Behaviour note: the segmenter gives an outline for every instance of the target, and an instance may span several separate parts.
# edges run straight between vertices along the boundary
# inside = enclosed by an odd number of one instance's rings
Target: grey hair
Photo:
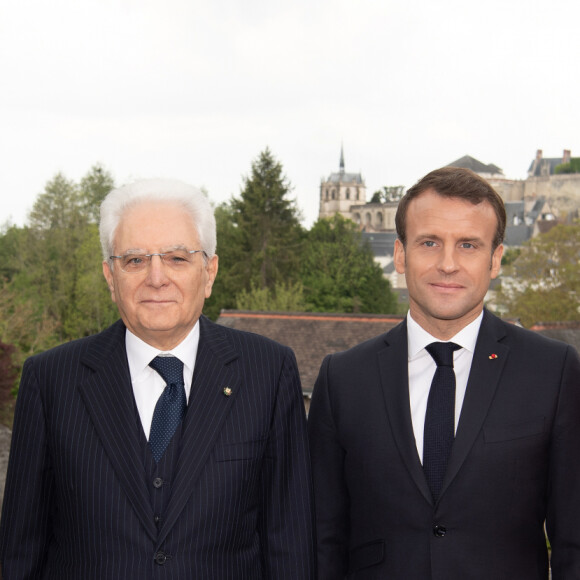
[[[177,180],[161,179],[142,179],[130,184],[111,190],[100,205],[100,218],[99,231],[104,260],[108,261],[110,256],[114,254],[114,236],[124,214],[129,208],[144,202],[170,202],[180,204],[191,216],[193,224],[197,231],[201,247],[209,258],[214,256],[216,248],[216,223],[213,209],[207,197],[196,187]]]

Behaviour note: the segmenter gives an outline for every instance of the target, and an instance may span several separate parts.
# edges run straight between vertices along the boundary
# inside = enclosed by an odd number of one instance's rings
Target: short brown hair
[[[469,169],[454,167],[443,167],[429,173],[408,190],[399,203],[395,219],[396,229],[398,237],[404,246],[406,245],[406,218],[408,207],[412,200],[416,198],[429,189],[433,189],[438,194],[444,197],[464,199],[475,205],[487,201],[492,206],[497,218],[497,228],[492,244],[492,251],[502,243],[504,238],[506,225],[506,215],[504,203],[500,196],[487,181]]]

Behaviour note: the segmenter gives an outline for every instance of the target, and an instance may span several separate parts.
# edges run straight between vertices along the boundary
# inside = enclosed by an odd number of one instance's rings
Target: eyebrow
[[[178,250],[187,250],[186,246],[182,244],[175,244],[177,245],[169,246],[160,250],[159,253],[166,253]],[[122,252],[123,255],[132,254],[139,254],[139,255],[151,253],[146,250],[142,249],[128,249]],[[157,253],[156,251],[152,253]]]
[[[485,242],[482,238],[465,236],[456,240],[456,243],[472,243],[476,244],[480,246],[486,246]],[[440,242],[444,240],[441,236],[433,234],[420,234],[415,240],[416,244],[426,240],[431,240]]]

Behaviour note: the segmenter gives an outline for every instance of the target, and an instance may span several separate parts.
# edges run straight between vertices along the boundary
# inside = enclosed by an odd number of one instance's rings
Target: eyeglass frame
[[[165,265],[164,256],[172,254],[180,251],[192,255],[201,252],[205,264],[207,265],[208,255],[205,250],[188,250],[184,248],[177,248],[166,252],[150,253],[134,253],[130,252],[123,255],[112,255],[108,257],[112,264],[112,259],[118,259],[120,260],[129,256],[148,258],[147,265],[142,270],[130,271],[125,270],[122,266],[120,268],[124,273],[133,274],[142,272],[148,270],[151,264],[152,257],[159,256]]]

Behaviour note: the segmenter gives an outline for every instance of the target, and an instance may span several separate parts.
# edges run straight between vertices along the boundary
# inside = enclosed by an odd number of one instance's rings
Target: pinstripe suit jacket
[[[125,327],[120,321],[98,335],[74,341],[33,357],[25,363],[16,412],[0,533],[0,555],[4,580],[42,578],[75,579],[205,579],[210,580],[313,579],[314,540],[312,526],[311,485],[303,406],[296,362],[291,350],[263,337],[218,326],[202,316],[200,341],[188,410],[182,430],[181,449],[172,484],[172,493],[160,530],[156,527],[139,444],[139,433],[124,343]],[[223,394],[226,387],[231,388],[231,396]]]

